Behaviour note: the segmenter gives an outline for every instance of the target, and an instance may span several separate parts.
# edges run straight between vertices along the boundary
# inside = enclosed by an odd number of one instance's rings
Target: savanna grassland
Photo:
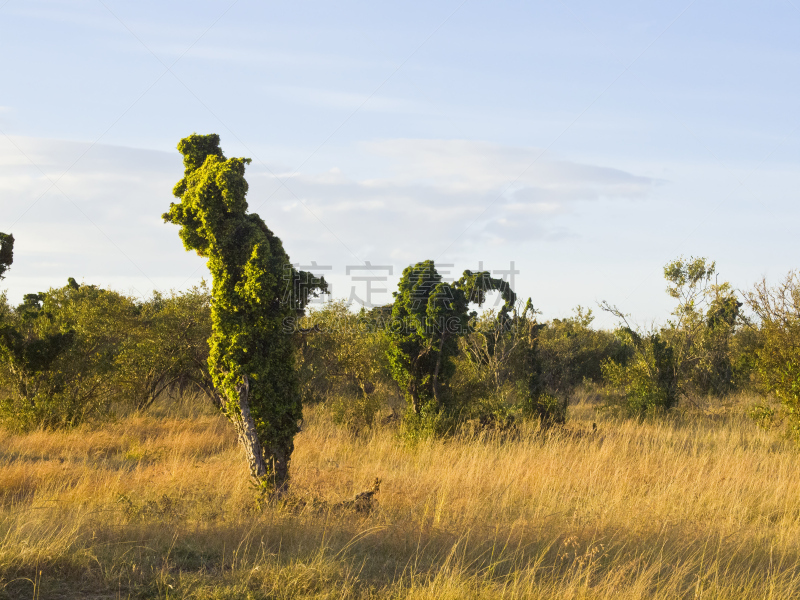
[[[185,167],[164,221],[178,225],[185,247],[208,259],[212,285],[140,298],[70,279],[63,287],[25,295],[15,307],[0,293],[0,598],[151,598],[628,599],[652,598],[781,599],[800,597],[800,272],[741,292],[717,277],[715,263],[703,257],[677,258],[662,271],[675,308],[661,326],[639,327],[619,307],[604,301],[598,306],[618,321],[614,329],[595,329],[591,310],[578,305],[571,316],[541,321],[532,300],[518,298],[509,281],[466,269],[458,280],[446,280],[431,259],[404,268],[391,304],[357,310],[344,300],[313,303],[330,291],[325,279],[294,268],[280,241],[257,214],[248,213],[244,158],[224,158],[218,134],[192,135],[178,143]],[[13,234],[0,234],[0,279],[13,261]]]
[[[390,424],[356,435],[332,423],[324,408],[308,408],[291,464],[292,490],[285,502],[259,505],[231,424],[203,399],[187,396],[117,420],[65,430],[0,433],[0,598],[423,598],[427,599],[564,598],[610,599],[669,598],[782,599],[800,596],[800,485],[797,444],[757,427],[745,414],[750,398],[715,403],[715,408],[651,420],[617,419],[596,410],[590,399],[573,399],[568,426],[544,434],[525,424],[514,434],[467,437],[433,437],[409,446]],[[370,486],[375,477],[383,479],[376,508],[366,515],[336,505]]]

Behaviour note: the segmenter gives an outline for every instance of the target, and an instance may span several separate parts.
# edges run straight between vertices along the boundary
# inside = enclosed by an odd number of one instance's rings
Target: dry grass
[[[800,597],[800,476],[797,447],[741,418],[739,407],[662,422],[600,421],[589,405],[573,408],[573,427],[587,431],[596,419],[598,434],[542,436],[526,430],[516,439],[432,440],[411,448],[402,444],[391,429],[356,438],[332,425],[324,414],[309,412],[305,430],[298,436],[292,469],[294,490],[299,495],[338,502],[367,487],[376,476],[383,478],[379,509],[369,516],[273,506],[258,509],[231,429],[221,417],[205,413],[132,416],[101,428],[0,436],[0,596],[28,598],[91,597],[283,598],[588,599],[688,598],[777,599]]]

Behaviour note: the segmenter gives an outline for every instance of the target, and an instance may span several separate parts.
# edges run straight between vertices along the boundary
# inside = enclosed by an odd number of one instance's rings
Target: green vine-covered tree
[[[388,353],[392,376],[407,395],[414,413],[419,414],[424,404],[433,401],[437,406],[440,402],[440,388],[451,376],[454,370],[451,358],[458,352],[457,338],[470,330],[469,320],[477,315],[467,311],[470,303],[482,305],[488,291],[499,291],[505,302],[498,319],[505,320],[517,299],[508,282],[491,277],[489,273],[465,271],[461,279],[451,284],[443,281],[432,260],[426,260],[404,269],[392,308],[392,318],[388,329],[391,345]]]
[[[328,288],[325,281],[293,268],[280,240],[256,214],[249,214],[246,198],[248,185],[243,174],[250,159],[224,157],[217,134],[203,135],[194,134],[180,141],[178,148],[184,158],[185,174],[172,191],[178,199],[163,216],[164,220],[181,226],[180,235],[186,248],[206,257],[213,280],[211,305],[212,333],[210,340],[209,366],[222,410],[233,423],[249,464],[252,477],[261,485],[270,485],[279,493],[286,489],[294,438],[302,413],[300,393],[294,365],[294,349],[290,333],[285,326],[302,312],[310,296]]]

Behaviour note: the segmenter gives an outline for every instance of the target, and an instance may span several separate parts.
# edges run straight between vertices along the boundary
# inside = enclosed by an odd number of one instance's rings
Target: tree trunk
[[[268,448],[271,461],[271,474],[273,478],[274,490],[276,497],[282,496],[288,490],[289,474],[289,464],[290,450],[282,446],[275,445]]]
[[[437,407],[440,403],[439,397],[438,382],[438,378],[441,365],[443,346],[445,339],[445,335],[443,331],[439,346],[436,364],[432,380],[432,389],[434,397]]]
[[[191,377],[190,381],[207,396],[214,406],[219,410],[223,410],[225,406],[225,398],[216,389],[210,379],[203,378],[202,381]]]
[[[412,409],[415,414],[420,414],[420,401],[419,396],[417,390],[416,382],[412,381],[409,386],[409,392],[411,397],[412,403]]]
[[[251,475],[255,482],[259,484],[268,476],[269,470],[265,461],[262,446],[258,438],[254,421],[250,412],[249,399],[249,381],[246,374],[237,389],[239,398],[239,415],[232,415],[239,442],[244,451]]]

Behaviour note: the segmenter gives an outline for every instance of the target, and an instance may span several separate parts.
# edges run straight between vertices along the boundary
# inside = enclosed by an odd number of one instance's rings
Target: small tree
[[[13,262],[13,252],[14,238],[12,234],[0,233],[0,279],[3,279],[5,273]]]
[[[432,260],[426,260],[404,269],[392,308],[392,318],[388,328],[391,343],[389,354],[392,376],[407,395],[413,412],[418,415],[425,404],[432,401],[437,408],[441,403],[441,387],[453,374],[452,358],[458,351],[458,338],[470,331],[470,320],[477,316],[476,312],[468,313],[469,303],[482,305],[488,291],[499,291],[506,302],[497,319],[505,322],[516,298],[508,283],[501,279],[491,278],[488,272],[465,271],[461,279],[451,285],[443,281]]]
[[[357,313],[351,311],[344,300],[327,303],[310,311],[308,315],[301,320],[299,352],[299,366],[304,402],[324,402],[329,409],[334,422],[347,425],[350,430],[356,432],[371,427],[377,414],[395,389],[389,373],[386,357],[388,342],[384,331],[363,308]]]
[[[212,331],[210,342],[209,366],[222,410],[234,424],[253,477],[260,485],[271,484],[279,494],[285,490],[289,476],[289,463],[302,414],[300,391],[294,365],[294,348],[291,337],[284,326],[302,312],[310,295],[327,288],[323,279],[315,280],[311,274],[294,270],[280,240],[256,214],[248,214],[246,198],[248,185],[243,174],[251,159],[237,158],[226,159],[219,145],[219,135],[192,135],[180,141],[178,148],[184,158],[185,174],[172,191],[178,199],[163,216],[164,220],[181,226],[180,235],[186,248],[206,257],[213,279],[211,305]]]
[[[619,309],[605,302],[601,303],[602,308],[619,318],[622,325],[617,333],[629,350],[627,361],[608,361],[603,367],[603,375],[606,383],[624,398],[629,411],[638,414],[654,410],[665,410],[676,406],[681,398],[689,398],[698,393],[719,395],[732,390],[733,378],[730,345],[738,322],[740,303],[728,283],[717,284],[715,263],[701,257],[686,259],[682,257],[664,266],[664,276],[668,283],[667,291],[678,303],[665,327],[644,332],[636,332]]]
[[[124,324],[128,335],[116,358],[115,367],[118,392],[124,401],[139,410],[148,408],[163,394],[178,387],[183,388],[191,384],[198,388],[215,403],[218,399],[208,370],[209,338],[211,333],[210,294],[208,288],[203,284],[185,292],[166,295],[156,292],[145,302],[137,303],[135,318]]]
[[[79,285],[71,277],[67,286],[36,294],[27,294],[22,304],[13,309],[6,308],[0,332],[0,379],[6,388],[0,417],[7,426],[24,429],[37,426],[60,427],[75,425],[87,419],[106,414],[111,405],[113,384],[116,378],[114,367],[117,354],[127,338],[136,307],[131,299],[117,293],[88,285]]]
[[[606,384],[623,399],[623,407],[630,415],[639,416],[661,412],[675,407],[678,402],[678,382],[676,378],[675,357],[673,350],[662,338],[658,331],[640,335],[627,326],[618,330],[618,335],[632,352],[625,362],[609,360],[602,365],[602,373]]]
[[[687,259],[682,257],[665,266],[664,275],[669,283],[667,291],[678,303],[666,328],[661,333],[672,349],[674,356],[674,376],[684,396],[690,391],[703,394],[721,395],[731,391],[733,383],[733,368],[731,360],[730,344],[738,322],[741,305],[727,281],[720,284],[716,280],[716,264],[702,257]]]
[[[304,391],[311,401],[320,401],[330,392],[342,393],[364,397],[372,394],[378,385],[389,380],[385,357],[387,344],[382,330],[370,320],[368,313],[362,308],[359,313],[351,312],[343,299],[328,303],[311,311],[301,321],[300,359],[305,387]]]

